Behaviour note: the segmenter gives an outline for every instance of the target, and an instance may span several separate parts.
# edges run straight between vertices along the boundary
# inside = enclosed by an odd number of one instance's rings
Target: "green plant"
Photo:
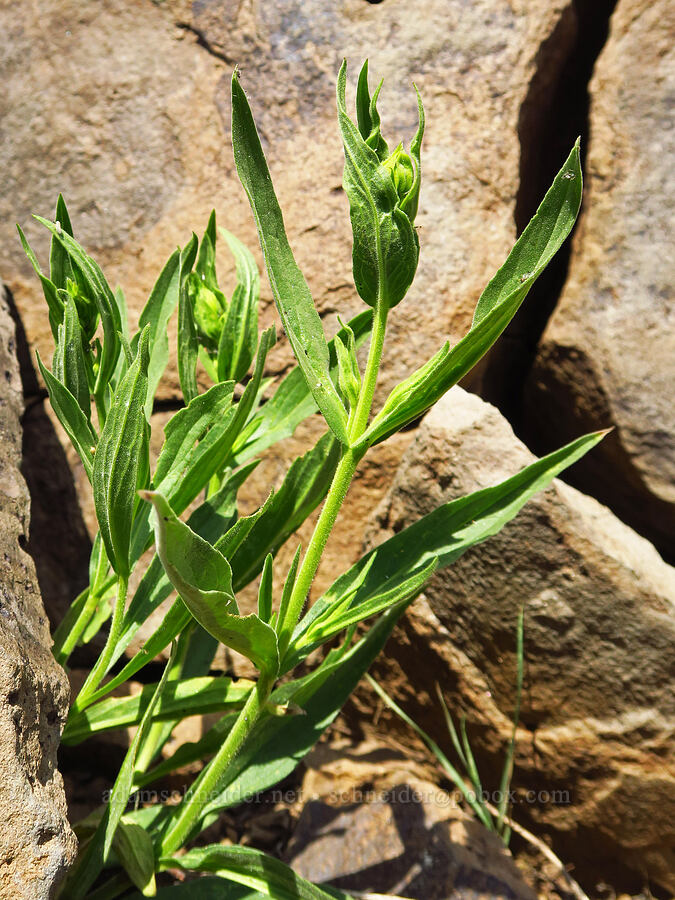
[[[418,734],[434,755],[450,780],[460,792],[464,800],[484,826],[498,835],[505,845],[509,845],[511,830],[508,805],[518,722],[520,713],[523,679],[523,610],[518,616],[516,653],[517,665],[517,679],[512,732],[505,754],[497,796],[498,801],[496,806],[489,802],[478,771],[466,730],[466,718],[461,717],[459,733],[456,727],[439,686],[436,687],[449,735],[463,773],[454,766],[440,747],[394,700],[370,675],[366,675],[367,680],[384,703]]]
[[[509,807],[510,788],[513,770],[517,730],[520,714],[523,684],[524,658],[524,615],[522,607],[518,616],[516,636],[516,688],[511,735],[506,748],[495,804],[488,799],[490,794],[484,790],[467,734],[465,717],[461,718],[459,733],[452,718],[440,687],[436,684],[436,689],[452,744],[463,772],[456,768],[433,738],[407,713],[396,702],[373,677],[366,673],[367,681],[386,705],[417,733],[433,754],[450,781],[459,791],[467,805],[486,828],[496,833],[508,848],[513,831],[531,845],[550,863],[556,867],[572,894],[579,900],[588,900],[587,896],[570,874],[566,867],[545,842],[511,818]]]
[[[399,384],[372,418],[371,410],[390,311],[403,299],[415,275],[420,250],[414,222],[419,200],[424,113],[419,97],[419,126],[407,153],[400,144],[391,154],[381,133],[376,91],[370,96],[366,64],[358,80],[355,124],[345,110],[346,67],[343,63],[337,83],[338,116],[345,154],[344,184],[353,228],[353,272],[357,291],[368,306],[328,342],[306,283],[292,253],[253,119],[236,70],[232,82],[232,140],[237,171],[252,208],[276,305],[298,364],[273,392],[263,376],[267,356],[276,341],[273,327],[257,334],[258,275],[251,255],[232,235],[224,234],[237,263],[238,283],[229,302],[219,287],[215,268],[216,222],[213,214],[201,242],[194,236],[169,258],[131,335],[122,291],[112,292],[100,268],[75,240],[63,198],[58,198],[55,221],[39,219],[51,233],[50,272],[44,276],[21,231],[23,245],[42,283],[56,347],[51,371],[37,358],[54,408],[90,479],[99,529],[91,555],[90,581],[55,632],[54,651],[64,665],[77,644],[90,640],[110,620],[105,647],[72,706],[62,740],[73,745],[96,733],[135,724],[137,731],[106,804],[78,826],[81,852],[61,894],[68,898],[121,896],[134,885],[147,897],[155,894],[155,873],[173,867],[217,873],[220,896],[327,897],[341,894],[304,883],[285,867],[255,850],[214,845],[179,853],[227,808],[275,784],[293,770],[334,718],[388,637],[395,623],[435,571],[499,530],[538,490],[602,439],[600,433],[588,435],[536,462],[499,485],[446,504],[365,555],[307,609],[312,581],[356,468],[369,449],[420,416],[467,373],[497,339],[572,228],[582,198],[578,142],[533,219],[479,299],[470,332],[452,349],[447,342],[430,361]],[[329,427],[325,436],[290,467],[282,486],[250,517],[237,516],[237,492],[256,466],[258,456],[318,409]],[[167,321],[178,308],[177,364],[185,405],[166,425],[163,446],[153,472],[149,455],[150,418],[155,392],[168,360]],[[127,808],[135,791],[196,760],[208,760],[180,804]],[[275,554],[319,504],[324,503],[305,553],[298,547],[279,596],[274,589]],[[203,738],[161,758],[175,724],[186,716],[215,710],[223,714]],[[259,674],[254,682],[208,675],[219,641],[251,659]],[[130,698],[113,700],[110,694],[171,645],[162,680]],[[124,654],[140,627],[174,589],[179,594],[158,626],[130,660]],[[240,590],[259,576],[257,614],[241,615],[236,598]],[[200,360],[214,386],[199,394],[196,372]],[[325,642],[337,640],[337,646],[297,671]],[[361,374],[356,349],[369,338],[367,362]],[[142,560],[154,543],[157,551],[147,566]],[[199,898],[202,882],[196,882],[189,896]],[[131,573],[137,586],[128,598]],[[372,620],[357,637],[357,625]]]

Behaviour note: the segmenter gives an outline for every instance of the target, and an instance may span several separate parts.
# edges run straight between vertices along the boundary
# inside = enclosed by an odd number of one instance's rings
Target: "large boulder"
[[[516,681],[516,623],[519,607],[524,606],[525,685],[516,759],[516,820],[534,825],[535,833],[551,832],[561,857],[591,878],[611,872],[614,885],[633,871],[673,891],[675,828],[675,698],[671,687],[675,658],[675,571],[664,563],[652,546],[597,502],[558,480],[552,486],[529,502],[519,516],[491,541],[466,553],[456,564],[436,575],[391,642],[379,673],[434,736],[447,744],[434,684],[442,686],[454,714],[467,713],[471,741],[485,768],[486,788],[498,787],[500,764],[510,733]],[[443,502],[498,482],[534,459],[495,408],[455,387],[425,419],[397,474],[393,488],[376,513],[370,541],[378,543]]]
[[[22,394],[17,358],[14,326],[0,282],[0,411],[0,734],[0,820],[3,824],[0,836],[0,896],[20,900],[48,900],[75,855],[78,844],[66,818],[66,802],[56,757],[60,736],[68,709],[69,693],[65,674],[52,658],[49,626],[42,604],[33,562],[23,548],[28,534],[30,510],[29,493],[20,471]]]
[[[234,170],[229,139],[229,81],[234,62],[240,64],[283,209],[290,239],[330,330],[335,328],[335,311],[348,315],[362,308],[351,283],[351,226],[341,185],[343,160],[335,116],[335,78],[343,55],[350,60],[350,94],[362,59],[369,55],[372,81],[385,77],[381,103],[384,130],[393,146],[413,137],[417,116],[414,79],[425,101],[428,128],[423,151],[424,183],[418,225],[423,252],[419,275],[410,296],[392,318],[392,337],[383,388],[430,356],[447,336],[458,338],[468,325],[475,300],[515,239],[514,211],[520,184],[521,110],[551,90],[575,39],[572,0],[515,5],[507,0],[429,0],[421,16],[412,16],[405,0],[376,4],[355,0],[336,5],[312,0],[250,5],[221,0],[195,4],[41,0],[31,6],[5,4],[1,10],[3,96],[0,104],[7,140],[0,144],[0,263],[18,304],[31,342],[49,359],[51,338],[39,285],[21,251],[13,225],[18,220],[44,260],[48,235],[31,217],[32,212],[51,215],[57,192],[64,192],[77,236],[126,292],[132,320],[137,316],[165,259],[193,230],[203,230],[211,205],[220,213],[220,221],[257,249],[253,219]],[[291,358],[286,344],[276,352],[272,368],[281,372]],[[177,378],[171,370],[161,395],[177,396]],[[270,322],[275,314],[267,307],[263,319]],[[223,273],[232,266],[223,252]]]
[[[591,84],[590,147],[587,160],[584,211],[574,241],[568,281],[543,338],[526,390],[526,437],[539,451],[599,425],[616,426],[612,435],[574,471],[575,482],[611,507],[622,519],[650,538],[671,563],[675,558],[675,407],[672,401],[675,366],[674,294],[675,258],[672,252],[672,212],[675,201],[675,175],[671,161],[675,152],[675,131],[672,126],[672,100],[675,89],[675,7],[666,0],[620,0],[613,16],[609,39],[599,58]]]

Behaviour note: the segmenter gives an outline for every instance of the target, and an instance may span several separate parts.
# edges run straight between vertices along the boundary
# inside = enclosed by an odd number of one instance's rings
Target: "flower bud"
[[[390,173],[400,202],[403,202],[411,190],[414,183],[415,171],[412,159],[403,149],[402,143],[395,150],[387,159],[382,162],[383,167],[387,169]]]
[[[226,310],[217,294],[208,287],[197,273],[192,273],[188,276],[187,289],[189,299],[193,309],[194,318],[200,341],[208,351],[215,352],[225,323]]]

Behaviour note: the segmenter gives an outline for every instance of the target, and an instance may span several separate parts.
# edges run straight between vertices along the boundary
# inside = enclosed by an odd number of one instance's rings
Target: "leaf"
[[[333,900],[337,897],[343,900],[350,900],[349,895],[336,891],[327,892],[297,875],[290,867],[261,851],[249,847],[215,844],[204,847],[195,848],[177,857],[161,857],[159,866],[164,869],[175,868],[190,871],[207,871],[260,892],[263,897],[269,897],[275,900]]]
[[[248,371],[255,354],[258,336],[259,273],[254,259],[249,249],[232,234],[221,227],[220,232],[228,244],[236,262],[237,285],[231,299],[218,350],[218,380],[241,381]]]
[[[151,836],[145,829],[135,823],[126,823],[123,818],[119,823],[112,844],[115,855],[133,883],[141,892],[144,897],[156,897],[154,848]]]
[[[223,712],[230,708],[239,708],[245,701],[254,683],[241,678],[234,682],[230,678],[203,676],[168,682],[160,699],[155,705],[150,719],[154,722],[182,719],[188,716]],[[95,734],[138,725],[153,698],[156,688],[155,684],[144,685],[139,693],[128,697],[113,697],[88,706],[85,710],[70,715],[62,736],[62,742],[66,745],[76,745]]]
[[[142,578],[126,611],[118,639],[111,658],[111,666],[118,660],[142,625],[154,611],[171,593],[172,585],[165,573],[159,558],[155,555]],[[236,501],[238,489],[259,463],[255,461],[226,477],[220,490],[197,508],[188,519],[189,526],[206,541],[213,542],[236,521]],[[130,678],[167,647],[187,625],[193,617],[179,598],[171,607],[154,633],[146,640],[141,648],[120,672],[98,689],[89,700],[91,704]]]
[[[100,394],[104,386],[108,384],[114,374],[120,349],[119,333],[123,331],[119,310],[112,291],[99,266],[65,230],[53,223],[39,216],[33,217],[45,226],[62,246],[66,252],[74,269],[81,273],[85,283],[88,295],[93,299],[100,314],[104,337],[94,393]]]
[[[477,363],[502,333],[515,314],[534,283],[571,231],[580,207],[582,182],[578,141],[530,223],[516,243],[507,260],[488,285],[478,301],[472,327],[465,337],[451,350],[447,342],[433,358],[394,389],[360,441],[367,446],[381,442],[429,409]]]
[[[143,486],[144,477],[148,469],[148,425],[144,412],[147,390],[147,377],[149,326],[145,327],[139,342],[137,355],[117,389],[96,449],[92,477],[95,510],[106,552],[117,574],[126,578],[130,571],[130,541],[137,489]]]
[[[277,672],[279,663],[276,634],[272,628],[255,615],[239,616],[232,588],[232,573],[228,562],[220,552],[197,535],[185,524],[178,519],[162,495],[156,492],[144,491],[142,497],[153,504],[154,511],[152,517],[158,554],[169,578],[195,619],[220,642],[251,659],[261,672]]]
[[[601,440],[605,431],[584,436],[522,469],[518,474],[497,485],[446,503],[403,530],[368,553],[338,579],[307,613],[294,632],[287,657],[283,662],[283,670],[287,671],[307,655],[307,647],[302,646],[311,631],[313,623],[319,620],[332,605],[339,604],[349,595],[351,609],[396,588],[437,559],[438,569],[449,565],[470,548],[499,532],[534,494],[545,487],[563,470],[580,458]]]
[[[247,888],[225,880],[216,876],[204,877],[158,889],[157,900],[260,900],[261,896],[259,892],[251,891]]]
[[[179,411],[165,427],[166,440],[161,452],[153,480],[154,486],[167,497],[173,509],[180,513],[187,507],[212,477],[231,461],[232,450],[235,440],[245,425],[256,398],[263,373],[266,356],[275,340],[274,328],[270,328],[262,334],[254,374],[249,381],[237,406],[231,406],[234,386],[233,382],[222,382],[215,385],[203,395],[195,398],[186,409]]]
[[[270,283],[283,324],[294,353],[316,403],[331,429],[343,444],[349,443],[346,427],[347,415],[329,375],[329,353],[321,322],[305,280],[294,258],[286,234],[282,216],[248,102],[238,79],[236,68],[232,80],[232,142],[238,174],[250,202],[256,223]]]
[[[74,300],[68,295],[64,303],[64,315],[63,320],[58,329],[57,348],[54,357],[53,374],[70,392],[77,402],[88,421],[91,416],[91,406],[89,382],[83,344],[83,334]]]
[[[182,251],[180,259],[180,283],[178,319],[177,354],[179,379],[184,399],[187,406],[198,394],[198,390],[196,378],[196,370],[198,355],[198,344],[196,326],[187,288],[187,278],[194,264],[197,252],[198,240],[194,232],[190,241]]]
[[[364,601],[353,605],[355,597],[354,593],[347,595],[346,602],[341,601],[333,606],[327,605],[323,616],[313,621],[307,632],[297,646],[302,647],[304,643],[315,647],[349,627],[377,614],[387,608],[403,601],[416,598],[437,567],[437,559],[432,559],[427,565],[417,570],[409,577],[392,587],[375,594]]]
[[[74,278],[73,271],[68,254],[56,237],[52,235],[50,247],[50,278],[57,290],[65,290],[67,286],[67,281]],[[54,220],[59,223],[60,228],[72,237],[73,231],[66,205],[63,196],[58,194]]]
[[[21,227],[17,224],[17,228],[23,249],[42,285],[44,296],[48,306],[49,312],[49,319],[53,337],[55,341],[58,339],[58,328],[63,318],[63,301],[59,295],[56,287],[49,277],[43,274],[36,256],[29,244]]]
[[[65,386],[47,370],[36,351],[37,362],[49,394],[50,403],[56,415],[63,426],[73,446],[77,452],[82,462],[89,481],[91,482],[94,463],[94,453],[98,440],[90,421],[86,417],[76,399]]]
[[[213,386],[206,393],[197,396],[183,409],[179,411],[169,420],[164,430],[165,438],[153,477],[153,486],[166,495],[173,507],[181,513],[208,482],[215,470],[213,466],[205,467],[206,461],[231,426],[235,413],[232,403],[234,386],[232,382],[223,382]]]
[[[258,616],[263,621],[269,623],[272,617],[273,603],[273,558],[270,552],[265,559],[258,595]]]
[[[215,545],[227,556],[233,571],[235,590],[240,589],[258,575],[269,551],[275,555],[280,546],[292,535],[324,498],[330,485],[340,454],[339,445],[331,433],[326,433],[313,448],[292,463],[279,489],[270,496],[262,508],[246,519],[240,519],[233,527],[234,534],[226,533]]]
[[[376,150],[366,142],[359,129],[350,119],[346,110],[346,61],[343,61],[338,75],[337,88],[338,121],[344,147],[345,159],[343,183],[349,202],[353,236],[353,271],[356,288],[363,301],[374,307],[378,300],[388,308],[394,307],[403,299],[415,275],[419,256],[419,242],[412,221],[402,207],[403,197],[399,196],[395,180]],[[369,104],[369,113],[365,114],[367,87],[367,65],[362,71],[357,96],[357,111],[361,116],[361,124],[364,129],[371,125],[376,103]],[[417,137],[417,159],[424,125],[423,111],[419,101],[420,125]],[[378,119],[375,131],[374,145],[382,152],[386,150],[386,144],[382,146]],[[419,161],[416,172],[419,177]],[[419,193],[419,182],[415,187]]]
[[[153,288],[139,319],[139,330],[131,341],[131,351],[136,352],[141,332],[146,325],[150,326],[149,337],[148,387],[145,409],[146,417],[149,421],[152,411],[155,394],[169,358],[169,352],[167,328],[168,322],[178,302],[180,283],[181,252],[177,249],[171,255]]]
[[[302,370],[297,366],[287,375],[269,401],[265,403],[254,420],[253,429],[242,434],[241,438],[236,441],[233,449],[234,461],[238,464],[256,456],[273,444],[293,434],[298,424],[318,410],[314,397],[310,392]],[[354,331],[356,347],[361,346],[370,333],[372,321],[372,311],[368,309],[360,313],[337,333],[344,342],[348,340],[348,327]],[[334,340],[329,341],[330,369],[331,378],[335,380],[338,376],[338,364]]]

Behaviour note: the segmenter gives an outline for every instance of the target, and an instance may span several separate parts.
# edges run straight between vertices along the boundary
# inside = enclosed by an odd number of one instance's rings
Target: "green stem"
[[[279,658],[283,658],[309,592],[327,542],[358,465],[366,449],[353,450],[350,446],[345,451],[339,463],[295,582],[284,621],[279,623]],[[349,434],[351,441],[355,442],[365,431],[373,400],[382,353],[386,328],[388,308],[384,303],[378,301],[375,310],[370,348],[362,385]]]
[[[366,428],[373,400],[383,348],[386,329],[387,319],[389,308],[379,299],[374,311],[372,335],[367,362],[362,385],[350,433],[350,438],[354,443],[362,435]]]
[[[117,593],[113,612],[111,625],[107,640],[102,653],[92,669],[72,707],[75,712],[81,711],[89,705],[90,699],[95,692],[108,669],[116,645],[120,636],[125,607],[128,583],[127,576],[118,578]]]
[[[206,768],[201,773],[182,801],[178,817],[162,841],[160,855],[164,856],[172,854],[186,843],[199,821],[203,809],[217,794],[222,777],[237,755],[256,723],[270,695],[275,679],[273,675],[261,675],[218,752]]]
[[[77,603],[86,593],[87,595],[86,600],[75,621],[62,643],[58,646],[55,639],[53,651],[56,660],[61,666],[65,665],[70,655],[77,645],[82,635],[94,614],[100,599],[100,595],[92,592],[87,588],[76,599],[73,603]]]

